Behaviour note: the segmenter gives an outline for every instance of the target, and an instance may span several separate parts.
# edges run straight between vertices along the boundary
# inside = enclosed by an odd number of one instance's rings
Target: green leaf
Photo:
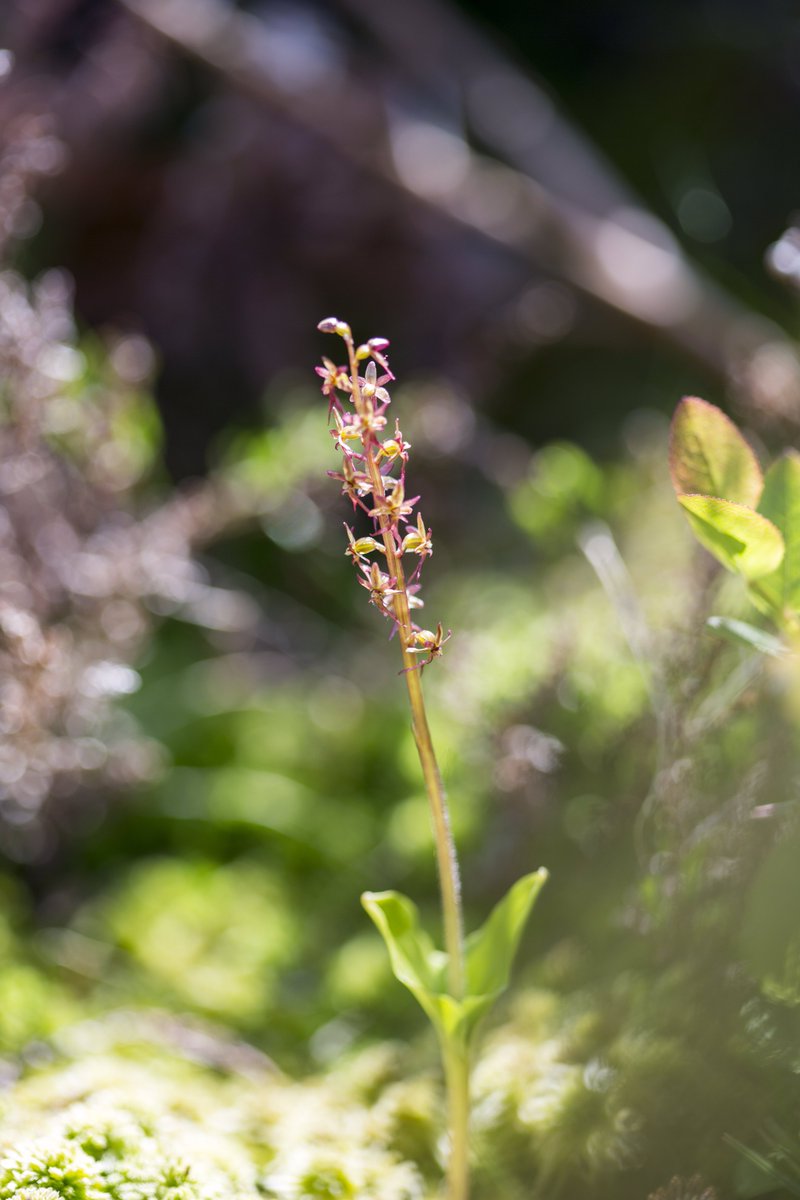
[[[468,938],[465,945],[466,989],[462,998],[451,997],[447,989],[448,956],[435,948],[429,936],[421,927],[417,908],[410,899],[395,891],[362,894],[362,904],[382,935],[387,946],[394,975],[416,998],[436,1029],[443,1046],[465,1053],[481,1019],[507,986],[514,957],[526,922],[538,894],[547,878],[547,870],[541,869],[520,879],[496,906],[483,926]]]
[[[785,545],[785,554],[777,570],[759,580],[759,596],[780,613],[800,611],[800,453],[790,450],[770,467],[765,478],[764,489],[758,511],[773,523],[782,534]]]
[[[763,479],[760,467],[754,453],[732,421],[718,408],[698,398],[686,397],[680,403],[673,418],[670,440],[670,470],[676,494],[697,494],[724,499],[755,508],[762,493]]]
[[[508,985],[512,965],[526,923],[534,903],[547,878],[547,870],[541,869],[518,880],[497,904],[481,928],[467,939],[465,949],[467,984],[467,994],[499,996]]]
[[[742,504],[707,495],[681,495],[677,497],[688,518],[696,537],[726,568],[748,580],[758,579],[774,571],[780,563],[784,553],[784,541],[779,531],[771,521]]]
[[[396,891],[387,891],[379,893],[365,892],[361,898],[362,905],[377,927],[387,945],[394,976],[411,991],[436,1027],[440,1027],[443,1017],[440,1001],[446,994],[447,955],[435,949],[432,940],[420,925],[418,908],[409,898]]]
[[[730,640],[745,644],[763,654],[778,658],[786,657],[790,652],[788,647],[778,638],[766,631],[738,619],[721,616],[713,616],[707,619],[707,625],[712,629]]]

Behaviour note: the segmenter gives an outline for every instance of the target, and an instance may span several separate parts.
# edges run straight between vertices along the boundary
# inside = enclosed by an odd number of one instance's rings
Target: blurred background
[[[413,1000],[391,984],[383,950],[357,903],[364,888],[402,887],[436,920],[436,886],[427,813],[392,646],[364,602],[342,548],[347,505],[325,472],[337,468],[312,367],[332,347],[315,329],[331,313],[392,342],[395,411],[412,446],[410,482],[434,531],[435,556],[426,568],[426,624],[453,629],[445,658],[424,675],[463,860],[467,909],[475,924],[519,874],[545,863],[552,871],[522,958],[517,1001],[499,1014],[478,1089],[479,1195],[694,1199],[791,1192],[723,1141],[724,1134],[797,1165],[800,978],[796,680],[705,631],[709,612],[747,613],[742,597],[691,544],[668,485],[667,421],[682,393],[699,394],[729,410],[765,459],[796,439],[800,413],[798,356],[800,19],[786,0],[536,4],[406,0],[402,6],[358,0],[8,0],[0,12],[0,846],[2,853],[0,1044],[12,1063],[78,1020],[132,1008],[193,1020],[258,1046],[299,1076],[326,1072],[388,1039],[419,1036],[404,1073],[433,1061]],[[435,1167],[436,1112],[408,1098],[396,1144],[424,1171]]]

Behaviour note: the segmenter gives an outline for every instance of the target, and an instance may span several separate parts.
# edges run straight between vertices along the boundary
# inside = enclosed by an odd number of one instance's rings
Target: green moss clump
[[[241,1073],[218,1063],[207,1066],[143,1040],[135,1016],[127,1014],[131,1035],[124,1036],[125,1020],[90,1023],[64,1033],[57,1046],[64,1057],[58,1065],[28,1072],[0,1097],[0,1200],[201,1200],[353,1200],[425,1200],[429,1194],[420,1171],[388,1143],[386,1117],[325,1080],[294,1083],[263,1061]],[[234,1044],[219,1043],[219,1054],[235,1052]]]

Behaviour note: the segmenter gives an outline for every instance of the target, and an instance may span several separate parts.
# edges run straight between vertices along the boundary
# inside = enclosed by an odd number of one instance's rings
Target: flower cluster
[[[392,623],[400,635],[406,670],[423,669],[439,656],[451,633],[444,634],[441,622],[433,632],[412,621],[409,610],[423,607],[418,594],[421,568],[433,552],[431,532],[416,509],[419,497],[406,497],[406,470],[410,448],[396,420],[393,432],[387,437],[387,410],[391,401],[387,386],[394,380],[386,355],[388,340],[376,337],[356,347],[349,325],[336,318],[327,318],[317,326],[321,332],[338,335],[344,341],[348,357],[347,365],[338,365],[326,357],[316,370],[322,381],[322,393],[328,400],[332,439],[342,456],[342,471],[328,473],[342,483],[342,493],[371,521],[372,533],[360,537],[345,523],[348,542],[345,552],[359,570],[361,585],[368,591],[370,602]],[[417,559],[407,579],[404,559]]]

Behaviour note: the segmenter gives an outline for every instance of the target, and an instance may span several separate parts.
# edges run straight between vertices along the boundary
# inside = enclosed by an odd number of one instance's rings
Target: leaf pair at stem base
[[[479,1022],[508,985],[512,965],[526,922],[538,895],[547,878],[547,871],[543,868],[518,880],[494,909],[482,927],[466,939],[465,946],[465,991],[462,997],[451,996],[447,988],[448,955],[435,948],[431,938],[421,926],[417,907],[410,899],[398,892],[364,893],[361,902],[386,942],[394,975],[413,994],[432,1022],[444,1050],[453,1049],[467,1056]]]

